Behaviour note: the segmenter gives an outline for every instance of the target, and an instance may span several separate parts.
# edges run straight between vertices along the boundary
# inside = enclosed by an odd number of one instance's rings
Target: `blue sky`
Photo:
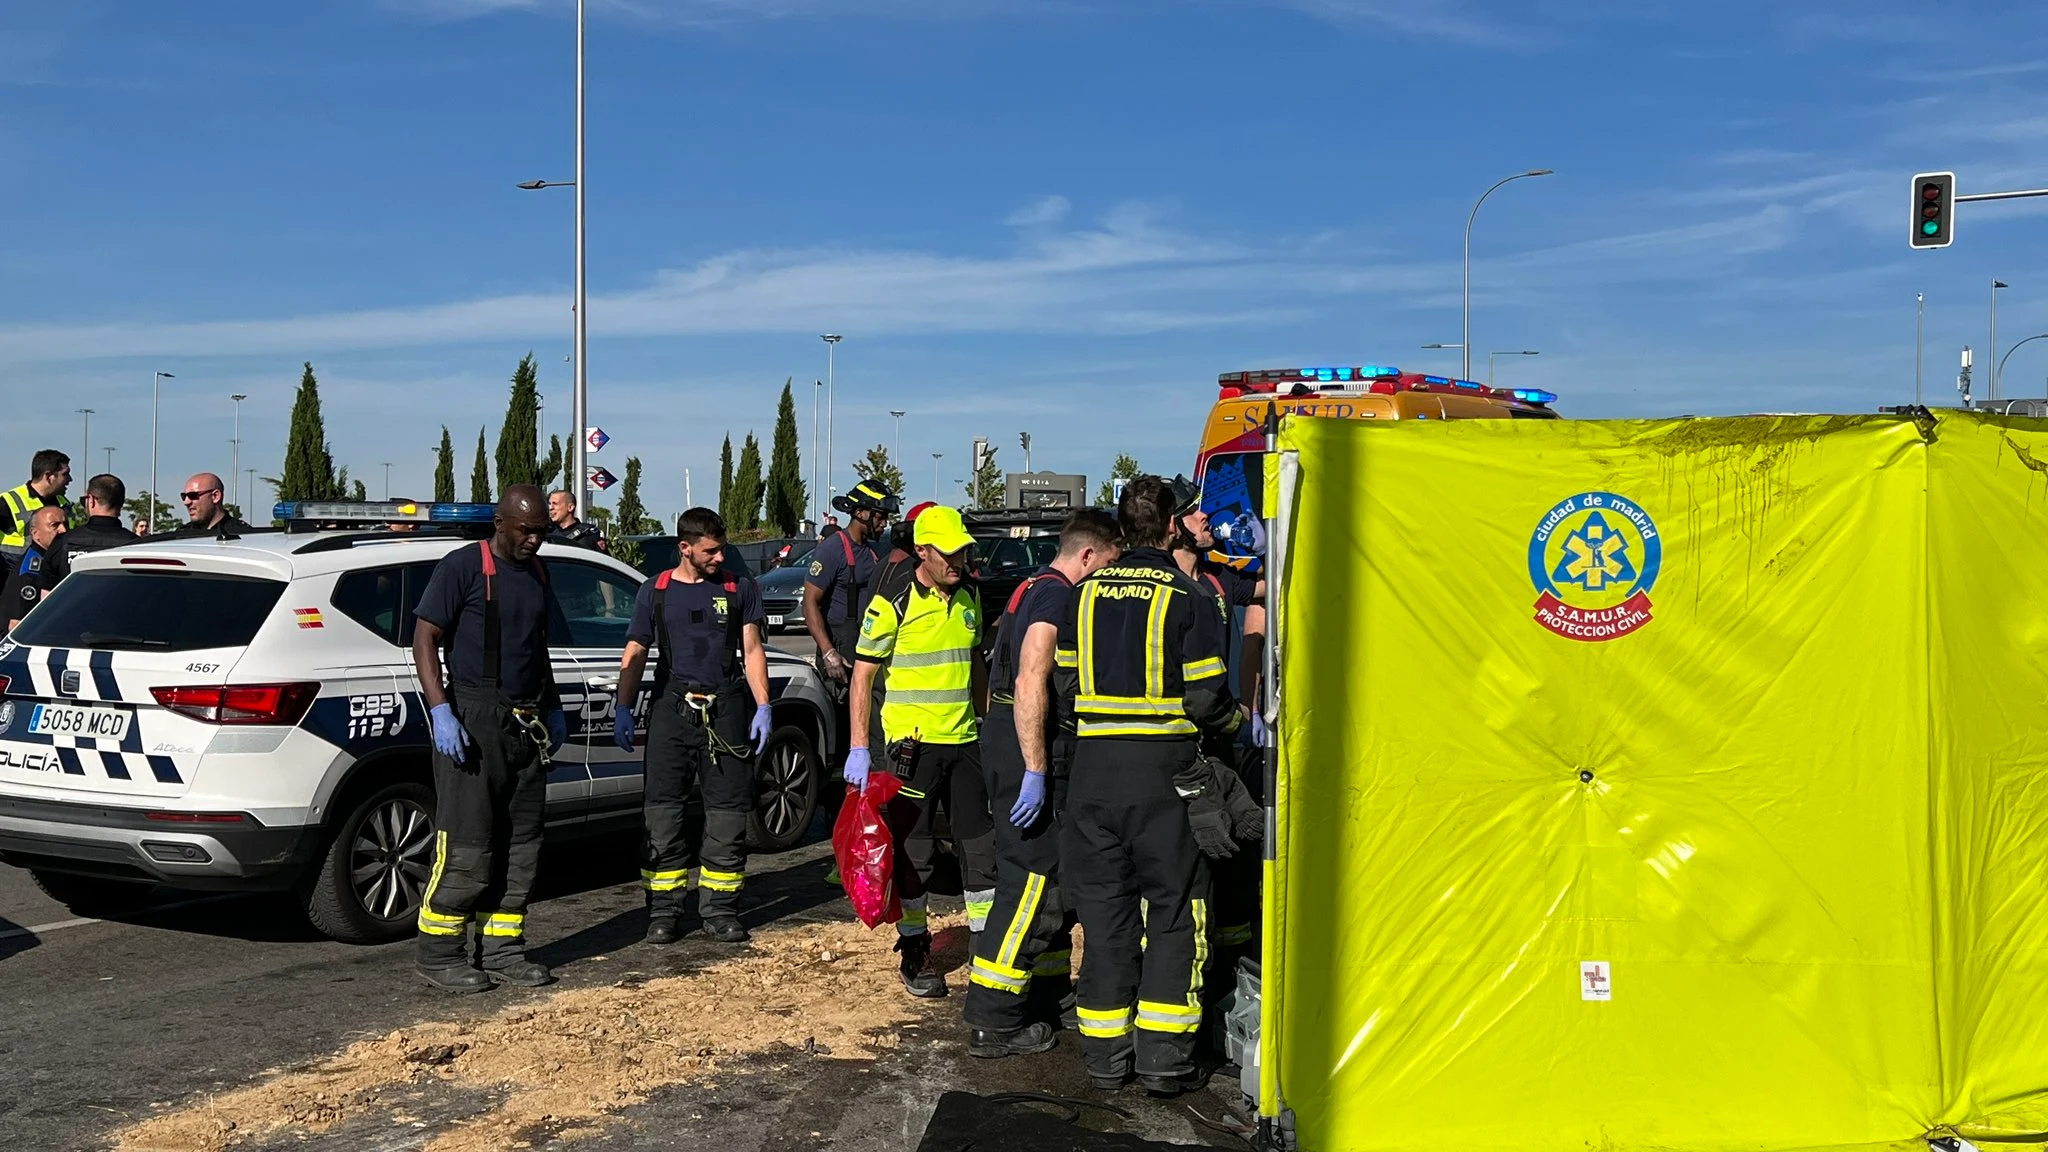
[[[1482,210],[1474,238],[1474,345],[1543,353],[1500,362],[1501,381],[1556,389],[1569,416],[1608,417],[1781,410],[1862,411],[1913,397],[1914,293],[1927,294],[1927,396],[1950,401],[1958,346],[1985,347],[1989,280],[2002,277],[2000,343],[2048,330],[2046,200],[1966,206],[1951,250],[1905,248],[1907,179],[1918,169],[1956,168],[1963,191],[2048,185],[2048,10],[2037,5],[1853,2],[1681,4],[1651,0],[590,0],[589,154],[592,414],[616,439],[595,463],[644,458],[653,510],[680,511],[686,467],[700,502],[713,496],[719,438],[770,429],[781,381],[795,376],[805,434],[824,330],[846,333],[837,362],[837,484],[860,446],[889,440],[897,407],[913,497],[930,495],[933,451],[949,498],[976,434],[1018,467],[1017,431],[1034,434],[1034,465],[1101,475],[1118,450],[1167,473],[1188,467],[1219,370],[1365,361],[1452,372],[1456,356],[1416,347],[1459,340],[1459,235],[1474,197],[1497,178],[1534,166],[1558,173],[1504,187]],[[92,462],[147,484],[150,371],[171,371],[160,434],[165,488],[200,467],[226,471],[232,392],[245,392],[243,464],[275,474],[301,360],[320,372],[334,453],[379,494],[386,460],[399,493],[426,494],[441,424],[463,449],[502,413],[508,373],[529,348],[540,358],[551,430],[568,428],[572,193],[516,191],[517,180],[571,176],[574,27],[570,0],[194,0],[184,5],[78,0],[0,8],[0,468],[46,444],[77,450],[82,406],[94,407]],[[2048,392],[2047,339],[2012,357],[2007,394]]]

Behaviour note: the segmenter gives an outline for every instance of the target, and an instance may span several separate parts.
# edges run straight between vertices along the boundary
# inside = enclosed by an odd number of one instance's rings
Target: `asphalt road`
[[[435,1021],[477,1021],[517,1004],[546,1005],[565,990],[624,988],[663,974],[684,974],[733,953],[694,934],[667,950],[639,943],[645,916],[628,845],[572,843],[550,849],[543,863],[543,891],[528,920],[539,959],[557,967],[556,988],[452,998],[419,985],[410,973],[411,943],[359,948],[323,940],[283,898],[159,896],[112,920],[83,921],[41,895],[24,872],[0,865],[0,1048],[10,1075],[0,1087],[0,1148],[63,1151],[107,1148],[116,1132],[142,1119],[207,1107],[216,1094],[310,1065],[357,1041]],[[724,1068],[714,1083],[672,1085],[590,1127],[520,1134],[539,1149],[699,1148],[714,1141],[725,1152],[798,1149],[957,1149],[1003,1147],[1025,1152],[1157,1147],[1151,1141],[1239,1148],[1244,1144],[1204,1127],[1187,1112],[1222,1120],[1236,1093],[1224,1082],[1180,1101],[1161,1104],[1128,1089],[1112,1097],[1087,1088],[1071,1032],[1051,1054],[987,1064],[965,1057],[959,1007],[964,977],[954,974],[954,997],[910,1008],[925,1022],[872,1060],[760,1057]],[[376,1103],[332,1128],[220,1133],[218,1144],[164,1144],[163,1149],[392,1149],[424,1147],[490,1106],[488,1090],[422,1089],[400,1101]],[[852,921],[838,888],[823,882],[830,851],[816,842],[751,864],[747,920],[758,929]],[[1089,1101],[1075,1129],[1053,1114],[1060,1106],[991,1102],[991,1093],[1033,1091]],[[722,1012],[773,1011],[756,1002],[728,1004]]]

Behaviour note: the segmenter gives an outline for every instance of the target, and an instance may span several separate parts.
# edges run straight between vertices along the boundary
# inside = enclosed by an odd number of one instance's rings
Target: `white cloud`
[[[1011,227],[1026,228],[1046,226],[1058,223],[1065,219],[1071,208],[1071,203],[1062,195],[1047,195],[1033,203],[1012,213],[1004,222]]]

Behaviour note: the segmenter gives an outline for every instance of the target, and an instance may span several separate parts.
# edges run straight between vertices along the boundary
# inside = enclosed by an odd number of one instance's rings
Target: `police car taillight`
[[[222,686],[157,687],[150,689],[158,704],[166,709],[204,722],[227,725],[295,725],[302,719],[320,690],[317,683],[290,683]]]

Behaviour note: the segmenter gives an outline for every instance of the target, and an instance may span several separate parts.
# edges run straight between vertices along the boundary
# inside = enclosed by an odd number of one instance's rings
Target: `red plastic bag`
[[[901,907],[893,885],[893,840],[884,816],[887,805],[903,787],[900,779],[889,772],[873,772],[868,778],[866,791],[858,794],[850,784],[835,825],[833,846],[843,885],[858,918],[869,928],[901,920]]]

